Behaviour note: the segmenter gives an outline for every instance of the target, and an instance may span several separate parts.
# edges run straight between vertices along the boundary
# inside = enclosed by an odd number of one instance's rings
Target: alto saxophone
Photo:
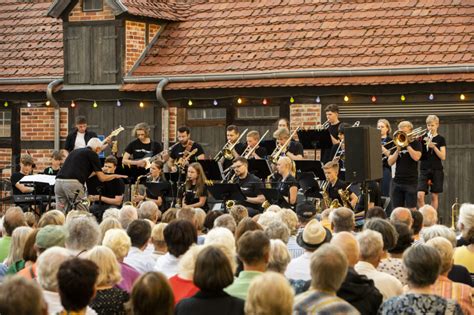
[[[349,209],[353,209],[352,206],[350,199],[351,191],[350,193],[349,187],[352,185],[348,185],[345,189],[339,189],[338,192],[343,204],[343,206]]]

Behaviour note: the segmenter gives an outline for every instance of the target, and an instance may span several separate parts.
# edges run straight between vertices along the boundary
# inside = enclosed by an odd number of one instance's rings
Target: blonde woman
[[[288,157],[280,157],[277,163],[277,170],[281,178],[276,185],[280,195],[280,199],[278,203],[281,207],[294,209],[296,204],[297,195],[298,187],[298,183],[294,177],[296,172],[294,162]]]
[[[166,223],[159,223],[153,227],[151,234],[151,243],[153,244],[154,248],[153,255],[155,259],[157,259],[162,256],[166,254],[168,252],[166,243],[164,239],[164,230],[168,224]]]
[[[25,262],[23,259],[23,253],[26,241],[29,235],[33,230],[32,228],[23,226],[15,228],[12,234],[9,252],[7,257],[4,263],[8,268],[7,274],[13,274],[20,270],[24,267]]]
[[[386,119],[379,119],[377,122],[377,129],[379,129],[381,133],[382,156],[383,166],[383,175],[381,187],[382,195],[383,196],[389,197],[390,193],[390,188],[392,177],[392,168],[388,164],[388,158],[391,152],[390,151],[394,145],[390,136],[391,132],[391,127],[389,121]]]
[[[85,258],[90,260],[98,266],[99,272],[96,284],[96,294],[89,306],[96,311],[98,315],[117,314],[125,314],[124,303],[128,302],[129,296],[127,292],[117,287],[117,285],[122,279],[119,262],[118,262],[114,253],[110,248],[100,245],[93,248],[88,252]]]

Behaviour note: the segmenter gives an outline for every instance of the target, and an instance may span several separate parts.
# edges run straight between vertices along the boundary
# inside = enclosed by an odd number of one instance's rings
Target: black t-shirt
[[[194,204],[199,202],[200,197],[204,196],[208,196],[207,186],[205,185],[200,195],[197,194],[197,187],[196,185],[192,185],[192,186],[188,188],[185,186],[184,198],[185,200],[186,205],[189,205]],[[209,209],[208,205],[206,200],[206,202],[202,208],[203,210],[207,210]]]
[[[10,178],[13,192],[14,195],[24,194],[15,186],[25,175],[23,173],[19,172],[15,173],[13,173]]]
[[[381,144],[386,148],[384,149],[390,150],[390,153],[393,153],[393,150],[391,150],[395,144],[392,142],[392,138],[388,136],[385,138],[381,139],[382,143]],[[392,167],[388,165],[388,157],[382,154],[382,163],[384,168],[390,168]],[[391,143],[388,143],[389,142]]]
[[[93,176],[86,181],[87,184],[88,194],[95,195],[99,195],[110,198],[115,198],[116,196],[123,195],[125,190],[125,186],[123,180],[118,178],[105,182],[100,182],[97,176]]]
[[[300,155],[304,156],[304,151],[303,146],[300,142],[294,141],[290,141],[290,143],[288,146],[288,152],[289,152],[295,155]]]
[[[346,189],[349,184],[339,179],[338,179],[334,185],[333,187],[330,183],[328,186],[327,191],[331,200],[338,199],[342,206],[342,200],[338,192],[339,189]],[[350,187],[349,190],[351,190]]]
[[[186,146],[184,146],[181,144],[176,144],[172,149],[170,153],[170,157],[174,160],[177,160],[183,156],[183,152],[186,150]],[[197,149],[196,153],[189,159],[190,162],[194,162],[197,161],[197,157],[202,154],[204,154],[204,151],[202,147],[199,143],[195,142],[194,141],[191,147],[190,152],[194,150],[195,149]]]
[[[263,182],[257,177],[255,175],[248,173],[246,177],[243,179],[238,178],[236,182],[238,184],[239,184],[241,189],[243,193],[246,197],[257,197],[260,193],[261,195],[261,189],[264,188]],[[258,208],[261,206],[258,204],[256,204],[245,201],[237,202],[245,207]]]
[[[399,154],[396,163],[396,171],[394,181],[399,184],[416,184],[418,180],[418,162],[412,159],[408,152],[407,148],[403,148],[403,150]],[[422,147],[419,141],[415,140],[409,144],[415,151],[422,152]]]
[[[57,178],[64,179],[74,179],[78,180],[82,184],[84,184],[93,171],[94,172],[102,171],[100,161],[98,155],[89,147],[78,149],[72,151],[68,156],[65,161],[63,166],[57,175]]]
[[[337,124],[331,125],[330,123],[330,127],[329,125],[328,130],[331,136],[332,135],[336,140],[338,139],[338,135],[339,125],[341,124],[340,120]]]
[[[331,148],[323,149],[321,151],[321,161],[324,163],[328,162],[331,160],[331,156],[332,146]],[[334,125],[330,125],[328,128],[328,130],[331,136],[333,136],[337,141],[338,139],[338,132],[339,126],[341,123],[342,122],[338,122],[338,123]]]
[[[161,174],[163,175],[154,180],[151,176],[146,177],[146,183],[165,183],[167,182],[163,174]],[[154,199],[158,199],[159,197],[163,197],[163,193],[161,190],[158,195],[155,195],[151,194],[149,190],[147,190],[147,197]]]
[[[277,185],[277,189],[280,195],[280,205],[286,207],[290,206],[294,206],[285,201],[283,197],[289,198],[289,194],[290,188],[294,186],[298,188],[298,183],[296,179],[291,175],[287,175],[289,176],[283,180],[283,178]]]
[[[442,162],[440,158],[435,154],[434,150],[426,147],[426,142],[425,137],[422,141],[422,156],[420,160],[420,169],[429,169],[442,170],[443,168]],[[431,141],[435,144],[438,149],[441,149],[441,147],[446,146],[445,138],[440,135],[436,135]]]
[[[51,167],[46,168],[43,172],[43,174],[50,175],[54,175],[56,176],[59,172],[60,169],[56,170],[55,170]]]
[[[161,152],[162,152],[162,148],[161,144],[155,141],[150,141],[150,143],[146,144],[142,143],[139,139],[135,139],[135,140],[129,143],[125,149],[125,152],[129,153],[133,158],[135,160],[154,156]]]
[[[257,155],[262,159],[263,159],[267,157],[268,153],[265,147],[261,146],[259,146],[255,151],[256,155]],[[253,156],[252,156],[249,158],[253,158]]]

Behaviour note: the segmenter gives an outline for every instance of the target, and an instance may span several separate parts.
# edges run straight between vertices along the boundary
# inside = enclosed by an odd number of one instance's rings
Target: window
[[[226,109],[224,108],[204,108],[200,109],[188,109],[187,112],[187,116],[188,120],[218,120],[225,119],[226,117]]]
[[[260,106],[256,107],[239,107],[237,110],[237,119],[257,120],[266,119],[274,119],[279,118],[279,107],[274,106],[272,107],[263,106]]]
[[[11,137],[11,111],[0,111],[0,137]]]
[[[83,4],[82,7],[83,11],[102,11],[103,9],[103,5],[102,0],[83,0]]]

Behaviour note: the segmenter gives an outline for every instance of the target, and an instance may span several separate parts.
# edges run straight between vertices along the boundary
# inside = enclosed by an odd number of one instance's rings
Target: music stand
[[[270,139],[272,140],[263,140],[260,145],[260,146],[264,147],[267,151],[267,155],[271,155],[274,151],[276,147],[276,140],[274,139]]]
[[[207,188],[213,197],[217,200],[223,200],[224,209],[225,211],[225,207],[226,201],[230,200],[241,201],[245,201],[246,197],[241,190],[239,184],[233,183],[215,183],[215,184],[207,186]]]
[[[318,198],[322,198],[319,185],[315,177],[314,173],[310,172],[302,172],[304,173],[299,173],[297,176],[298,183],[304,194],[305,198],[309,197]]]
[[[160,182],[156,183],[152,182],[147,182],[146,184],[145,182],[146,192],[147,196],[149,196],[154,199],[158,199],[158,197],[163,196],[163,197],[171,191],[171,184],[168,182]]]
[[[333,144],[330,135],[329,130],[325,129],[319,130],[315,129],[311,129],[307,130],[302,129],[297,132],[298,138],[304,149],[326,149],[331,148]]]
[[[222,174],[222,167],[218,162],[213,159],[208,159],[206,160],[198,160],[198,162],[202,167],[205,175],[208,180],[216,181],[220,181],[223,179]]]
[[[265,180],[272,172],[270,168],[267,160],[261,159],[248,159],[248,167],[249,173],[253,174],[254,175],[263,180]]]
[[[278,203],[280,199],[280,194],[278,190],[274,188],[261,188],[260,190],[261,192],[270,203],[271,204],[278,204]]]
[[[322,167],[323,166],[320,160],[295,160],[295,165],[297,172],[297,173],[301,173],[312,172],[319,179],[324,179],[325,177]]]

